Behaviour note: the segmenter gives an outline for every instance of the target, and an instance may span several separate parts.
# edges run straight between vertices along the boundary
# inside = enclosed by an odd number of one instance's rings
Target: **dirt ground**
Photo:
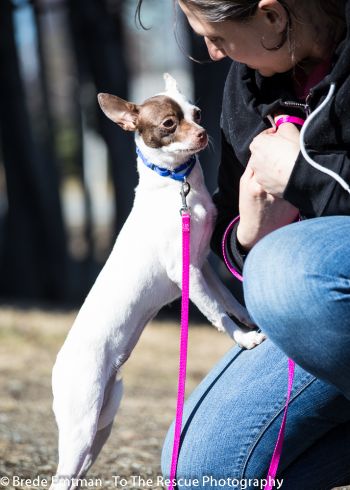
[[[51,407],[51,370],[57,353],[75,316],[75,312],[67,313],[0,308],[0,487],[11,489],[21,489],[48,488],[51,477],[55,474],[57,458],[57,431]],[[138,483],[130,477],[138,475],[155,483],[160,475],[160,454],[164,437],[175,412],[178,360],[179,324],[159,323],[155,322],[147,327],[137,347],[124,370],[124,397],[111,435],[98,460],[89,473],[85,488],[102,488],[165,489],[161,486]],[[232,341],[224,334],[218,333],[212,326],[191,326],[190,334],[187,394],[193,389],[222,355],[232,346]],[[129,480],[126,486],[120,478]],[[17,481],[16,477],[29,480]]]
[[[0,488],[2,477],[9,477],[10,483],[6,488],[37,488],[35,478],[50,480],[56,469],[57,455],[57,431],[51,407],[51,370],[57,353],[73,321],[75,313],[53,313],[34,310],[16,310],[9,308],[0,308]],[[101,455],[89,474],[89,479],[103,479],[103,488],[117,488],[114,476],[128,478],[134,474],[156,481],[157,476],[161,475],[159,462],[162,444],[168,427],[175,413],[178,358],[179,328],[177,324],[154,323],[147,327],[137,347],[123,371],[124,385],[124,396],[113,431]],[[192,390],[214,364],[232,345],[230,339],[209,326],[191,327],[189,352],[188,393]],[[15,485],[14,476],[32,480],[34,485]],[[146,488],[143,486],[129,485],[125,488]],[[46,488],[44,481],[40,488]]]

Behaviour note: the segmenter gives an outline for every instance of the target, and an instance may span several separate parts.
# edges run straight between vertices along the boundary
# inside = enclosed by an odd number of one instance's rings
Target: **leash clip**
[[[180,210],[180,214],[182,215],[185,213],[189,213],[190,209],[187,204],[187,199],[186,199],[191,189],[190,185],[187,181],[186,178],[186,176],[183,181],[182,181],[180,194],[181,196],[182,202],[182,206]]]

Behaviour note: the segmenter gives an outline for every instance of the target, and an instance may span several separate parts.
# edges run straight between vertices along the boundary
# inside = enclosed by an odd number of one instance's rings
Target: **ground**
[[[0,489],[2,476],[9,477],[12,485],[14,475],[32,480],[37,476],[48,479],[55,473],[57,458],[56,444],[57,440],[56,426],[51,408],[51,370],[57,354],[76,313],[52,313],[33,310],[16,310],[9,308],[1,308],[0,316]],[[103,488],[116,488],[114,474],[127,478],[132,475],[141,475],[155,480],[160,473],[160,453],[164,437],[175,412],[178,358],[179,325],[154,322],[146,328],[141,340],[126,366],[123,373],[125,393],[114,429],[100,457],[89,474],[89,478],[101,478],[104,482]],[[224,334],[209,326],[191,327],[189,353],[188,391],[192,390],[214,364],[232,345],[232,341]],[[18,484],[6,488],[24,488]],[[25,488],[38,488],[32,485]],[[143,488],[137,486],[127,488]]]
[[[51,407],[52,400],[50,376],[55,357],[74,319],[75,312],[67,313],[0,308],[0,486],[10,489],[49,488],[47,482],[55,473],[57,458],[57,431]],[[157,476],[161,475],[159,462],[162,444],[168,427],[175,414],[179,334],[179,326],[174,323],[155,322],[147,327],[137,347],[124,370],[125,395],[111,436],[88,477],[87,488],[102,488],[165,489],[161,486],[131,483],[130,476],[138,475],[156,482]],[[224,334],[207,325],[191,326],[190,335],[187,393],[192,390],[216,362],[232,345],[232,341]],[[115,480],[116,476],[130,479],[125,488],[122,480]],[[15,476],[31,481],[15,481]]]

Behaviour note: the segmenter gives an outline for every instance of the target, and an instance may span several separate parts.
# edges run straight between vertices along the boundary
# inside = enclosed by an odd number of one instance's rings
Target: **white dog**
[[[180,199],[181,182],[170,177],[179,176],[192,170],[187,179],[191,189],[188,199],[192,217],[191,244],[190,298],[214,326],[227,332],[240,345],[250,350],[264,339],[264,335],[253,330],[242,330],[227,314],[232,315],[251,328],[252,324],[246,311],[222,284],[206,260],[209,250],[209,242],[215,220],[215,208],[205,186],[201,169],[196,154],[207,146],[208,136],[200,124],[200,110],[188,102],[178,90],[175,80],[166,74],[166,91],[147,100],[141,105],[132,104],[112,95],[99,94],[98,99],[103,112],[125,130],[135,131],[138,156],[139,185],[136,189],[133,209],[117,239],[113,251],[85,301],[57,357],[52,376],[54,400],[53,407],[59,430],[59,465],[51,489],[71,489],[75,487],[73,479],[82,477],[93,463],[109,435],[122,395],[122,383],[117,374],[133,350],[145,326],[163,306],[179,298],[181,291],[181,235]],[[165,168],[174,173],[167,177]]]

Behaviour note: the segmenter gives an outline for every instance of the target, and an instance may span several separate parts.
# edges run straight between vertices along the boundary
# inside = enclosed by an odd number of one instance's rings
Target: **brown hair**
[[[285,9],[287,13],[289,21],[281,42],[277,48],[281,47],[287,40],[288,34],[292,27],[292,19],[303,21],[301,14],[307,15],[313,20],[315,15],[320,16],[327,21],[325,28],[329,37],[334,32],[345,31],[345,5],[347,0],[307,0],[279,0],[279,2]],[[180,0],[187,6],[197,10],[207,22],[222,22],[228,20],[242,22],[247,21],[255,15],[260,0]],[[135,17],[139,22],[142,27],[143,25],[141,19],[141,8],[144,0],[138,0]],[[328,39],[327,42],[334,43],[334,39],[332,40]]]
[[[316,36],[316,42],[328,46],[331,53],[332,52],[342,36],[346,28],[345,15],[345,5],[348,0],[307,0],[279,0],[280,5],[285,9],[288,19],[286,27],[278,43],[274,46],[266,46],[261,39],[261,45],[268,51],[277,51],[288,42],[288,49],[293,59],[295,52],[295,40],[293,36],[293,22],[299,22],[303,23],[306,19],[314,25]],[[226,21],[247,22],[254,16],[258,8],[260,0],[181,0],[187,7],[197,11],[208,22],[222,22]],[[141,8],[144,0],[138,0],[135,15],[135,19],[144,29],[148,29],[142,24],[141,15]],[[189,56],[187,56],[193,61],[203,63]]]
[[[257,8],[260,0],[182,0],[183,3],[199,11],[208,22],[221,22],[227,20],[243,21],[248,19],[255,14]],[[308,9],[314,10],[315,7],[321,9],[325,15],[329,16],[337,20],[344,20],[344,11],[346,0],[309,0],[306,4]],[[136,11],[137,20],[141,20],[141,7],[144,0],[138,0]],[[295,7],[300,7],[303,3],[305,6],[305,1],[294,0]],[[280,2],[284,7],[288,8],[287,2],[280,0]]]

